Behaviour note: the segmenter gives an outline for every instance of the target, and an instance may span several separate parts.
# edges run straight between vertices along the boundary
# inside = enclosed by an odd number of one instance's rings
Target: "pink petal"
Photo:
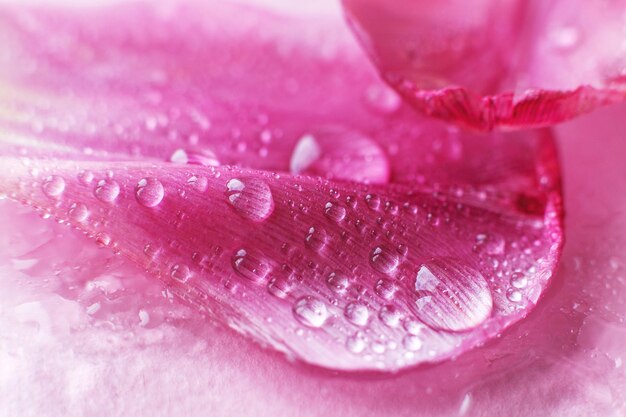
[[[167,283],[171,291],[223,323],[297,359],[328,368],[348,370],[395,369],[452,357],[490,338],[532,309],[556,267],[562,241],[558,165],[549,131],[481,136],[466,134],[411,114],[377,78],[357,47],[336,20],[307,21],[261,14],[238,6],[212,4],[207,24],[208,5],[183,5],[171,8],[131,5],[84,11],[80,15],[59,11],[7,10],[0,16],[10,61],[21,65],[3,67],[5,84],[20,94],[6,95],[0,142],[5,153],[23,156],[3,159],[6,168],[0,176],[0,191],[84,232],[101,245],[112,248]],[[528,275],[529,284],[522,291],[511,287],[512,274]],[[397,183],[386,186],[323,181],[320,177],[375,183]],[[313,136],[314,150],[298,145]],[[289,171],[313,176],[290,176]]]
[[[394,369],[453,356],[489,338],[525,315],[535,304],[551,276],[561,250],[560,196],[551,190],[529,212],[525,202],[504,206],[493,200],[485,210],[473,204],[477,196],[424,192],[415,187],[379,187],[325,182],[314,178],[294,178],[226,167],[213,168],[146,163],[53,162],[5,159],[0,191],[88,234],[99,244],[123,254],[167,283],[170,290],[220,321],[299,360],[334,369]],[[523,289],[512,286],[511,281],[520,274],[529,282]]]
[[[397,91],[423,113],[477,129],[508,128],[549,125],[571,118],[600,106],[624,100],[625,89],[623,75],[626,63],[624,54],[620,52],[619,41],[624,37],[623,18],[625,12],[622,0],[604,1],[551,2],[510,0],[504,1],[481,0],[468,7],[466,2],[454,0],[435,5],[422,1],[343,0],[347,13],[356,33],[371,54],[383,76]]]

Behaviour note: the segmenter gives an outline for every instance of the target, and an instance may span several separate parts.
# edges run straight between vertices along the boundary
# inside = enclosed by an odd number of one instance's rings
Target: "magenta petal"
[[[379,187],[326,182],[313,178],[295,178],[225,167],[192,167],[167,164],[26,161],[4,160],[0,191],[88,234],[100,245],[121,253],[164,281],[173,292],[221,322],[299,360],[338,370],[398,369],[451,357],[488,339],[525,315],[535,304],[548,283],[558,260],[562,241],[559,191],[548,191],[531,206],[523,199],[514,206],[501,206],[495,199],[484,209],[472,203],[480,198],[471,195],[424,192],[402,186]]]
[[[626,88],[623,79],[626,58],[619,43],[624,36],[623,20],[624,6],[622,1],[602,1],[550,2],[509,0],[505,1],[481,0],[468,6],[467,2],[454,0],[435,5],[425,1],[343,0],[347,13],[356,33],[371,54],[385,79],[416,108],[428,115],[478,129],[507,128],[548,125],[571,118],[600,106],[624,100]]]

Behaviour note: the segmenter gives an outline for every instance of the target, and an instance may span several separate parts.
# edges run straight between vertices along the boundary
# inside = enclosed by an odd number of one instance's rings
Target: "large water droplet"
[[[61,176],[54,175],[45,179],[42,185],[42,190],[47,197],[57,199],[62,195],[65,189],[65,181]]]
[[[190,150],[178,149],[172,153],[170,158],[170,162],[181,164],[187,164],[207,166],[219,166],[220,164],[218,159],[216,155],[211,151],[207,149],[195,150]]]
[[[255,222],[261,222],[267,219],[272,213],[274,209],[274,200],[269,186],[262,180],[250,178],[244,178],[242,179],[234,178],[228,181],[226,194],[229,202],[235,209],[240,216]]]
[[[299,299],[294,305],[293,311],[296,318],[303,324],[310,327],[321,327],[326,321],[329,315],[327,307],[325,303],[319,299],[311,296],[306,296]]]
[[[389,275],[393,274],[396,270],[400,262],[399,255],[395,252],[384,246],[376,246],[372,251],[370,255],[370,262],[374,268],[378,271]]]
[[[232,258],[232,266],[237,273],[253,282],[260,282],[265,280],[271,268],[261,255],[242,248],[235,252]]]
[[[368,308],[364,305],[359,303],[351,303],[346,306],[344,313],[345,317],[349,322],[358,326],[364,326],[367,324],[369,317],[369,312]]]
[[[491,292],[485,279],[479,271],[453,258],[439,258],[422,265],[417,274],[415,285],[415,313],[421,321],[433,328],[451,331],[462,331],[471,329],[477,326],[487,319],[491,313],[493,302]]]
[[[84,204],[80,203],[73,203],[70,207],[69,212],[68,210],[69,217],[73,220],[78,222],[82,222],[86,220],[89,216],[89,212],[87,208]]]
[[[340,128],[324,128],[312,134],[304,135],[295,146],[290,163],[290,169],[293,174],[301,174],[326,177],[324,178],[374,183],[387,183],[390,175],[389,161],[383,150],[371,139],[357,132]]]
[[[398,290],[398,287],[391,281],[386,279],[382,279],[377,281],[374,287],[376,294],[385,299],[389,300],[393,298]]]
[[[164,196],[164,188],[162,184],[157,178],[148,177],[140,180],[136,187],[136,200],[142,205],[146,207],[155,207],[161,202]]]
[[[114,180],[110,179],[103,179],[98,182],[94,192],[95,196],[101,201],[109,203],[115,201],[118,196],[120,192],[120,188],[118,183]]]

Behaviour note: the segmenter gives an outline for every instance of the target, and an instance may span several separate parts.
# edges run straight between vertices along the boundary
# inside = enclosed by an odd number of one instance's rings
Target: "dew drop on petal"
[[[325,303],[316,297],[310,296],[306,296],[297,300],[293,308],[294,315],[298,321],[307,326],[317,328],[323,326],[329,316],[329,312]]]
[[[400,312],[395,306],[391,305],[386,305],[381,308],[379,312],[379,318],[386,326],[391,327],[397,327],[399,324],[402,317]]]
[[[323,228],[317,227],[310,227],[307,232],[305,239],[305,243],[307,247],[317,252],[321,251],[326,245],[328,237],[326,232]]]
[[[42,190],[47,197],[56,199],[60,198],[64,191],[66,186],[65,181],[61,176],[54,175],[45,179],[42,185]]]
[[[518,289],[522,289],[524,288],[528,285],[528,281],[527,276],[521,273],[513,273],[510,280],[512,286]]]
[[[188,266],[181,264],[177,264],[171,267],[170,276],[175,280],[179,282],[184,283],[188,281],[191,276],[191,272]]]
[[[328,275],[326,282],[328,286],[333,292],[340,293],[345,293],[349,285],[349,280],[345,275],[338,273],[333,272]]]
[[[327,218],[337,223],[341,222],[345,218],[346,214],[346,209],[342,206],[336,203],[329,202],[325,204],[324,212]]]
[[[179,149],[174,151],[170,157],[170,162],[181,164],[186,164],[206,166],[219,166],[220,163],[215,154],[211,151],[207,149],[195,150],[191,150]]]
[[[254,282],[260,282],[265,280],[271,270],[269,265],[260,254],[242,248],[237,250],[232,257],[232,267],[238,274],[247,279]]]
[[[411,334],[407,334],[403,339],[403,345],[407,350],[412,351],[418,351],[422,346],[422,341],[418,336]]]
[[[422,322],[433,328],[450,331],[462,331],[471,329],[479,325],[488,318],[491,313],[493,302],[491,292],[485,279],[479,271],[453,258],[438,258],[422,265],[417,274],[415,284],[415,313]]]
[[[346,347],[351,353],[358,354],[364,351],[366,347],[366,342],[365,338],[361,332],[357,332],[346,339]]]
[[[103,179],[98,182],[95,189],[94,193],[97,198],[101,201],[109,203],[114,202],[118,196],[120,192],[120,187],[118,183],[114,180],[110,179]]]
[[[142,205],[149,208],[156,207],[162,200],[164,196],[164,188],[162,184],[158,179],[152,177],[148,177],[140,180],[137,184],[135,192],[137,201]]]
[[[228,181],[226,194],[228,201],[240,216],[254,222],[261,222],[267,219],[272,213],[274,209],[274,200],[269,186],[262,180],[251,178],[244,178],[242,179],[234,178]]]
[[[86,220],[89,216],[89,212],[87,208],[84,204],[80,203],[73,203],[68,211],[68,214],[71,219],[78,222],[82,222]]]
[[[384,246],[376,246],[372,251],[370,255],[370,262],[373,267],[378,271],[389,275],[393,274],[396,270],[399,264],[400,260],[398,254],[388,248]]]
[[[345,307],[344,314],[347,320],[351,323],[358,326],[365,326],[369,319],[369,312],[368,308],[364,305],[359,303],[350,303]]]

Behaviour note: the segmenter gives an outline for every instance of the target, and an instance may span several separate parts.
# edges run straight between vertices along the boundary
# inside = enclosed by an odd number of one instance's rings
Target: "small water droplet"
[[[365,326],[369,319],[369,312],[368,308],[364,305],[359,303],[350,303],[345,307],[344,314],[347,320],[351,323],[358,326]]]
[[[402,101],[398,94],[391,88],[381,83],[370,86],[366,91],[366,100],[372,109],[382,113],[389,114],[398,110],[402,102]]]
[[[87,208],[84,204],[80,203],[73,203],[70,207],[69,212],[68,210],[69,217],[73,220],[78,222],[82,222],[86,220],[89,216],[89,212]]]
[[[47,197],[57,199],[62,195],[65,189],[65,180],[60,176],[54,175],[45,179],[42,185],[42,190]]]
[[[349,280],[345,275],[338,273],[332,272],[334,273],[330,273],[326,281],[328,286],[333,292],[340,293],[345,293],[349,285]]]
[[[528,281],[527,276],[521,273],[513,273],[511,276],[510,282],[512,286],[518,289],[522,289],[526,287],[528,285]]]
[[[386,279],[382,279],[377,281],[374,288],[376,294],[385,299],[389,300],[393,298],[398,289],[396,285],[391,281]]]
[[[378,271],[389,275],[393,274],[396,270],[399,264],[400,260],[398,254],[384,246],[376,246],[372,251],[370,255],[370,262],[373,267]]]
[[[136,199],[143,206],[151,208],[157,206],[162,200],[164,196],[164,188],[162,184],[158,179],[151,177],[140,179],[136,187]]]
[[[412,351],[418,351],[422,346],[422,341],[418,336],[411,334],[407,334],[403,339],[403,345],[407,350]]]
[[[187,183],[194,187],[197,191],[201,192],[205,192],[208,188],[208,179],[205,177],[199,176],[201,177],[193,176],[187,180]]]
[[[549,34],[549,39],[554,47],[555,48],[562,51],[569,50],[577,46],[580,41],[581,36],[579,31],[576,27],[570,26],[563,26],[553,29]]]
[[[270,270],[270,266],[266,262],[261,255],[242,248],[235,252],[232,258],[232,266],[237,273],[251,281],[256,282],[260,282],[265,280]]]
[[[229,202],[235,209],[240,216],[255,222],[261,222],[267,219],[272,213],[274,209],[274,200],[269,186],[262,180],[250,178],[244,178],[242,179],[234,178],[228,181],[226,194]]]
[[[181,264],[177,264],[171,267],[170,276],[175,280],[179,282],[184,283],[189,280],[191,276],[191,272],[188,266]]]
[[[317,328],[323,326],[329,316],[329,313],[326,304],[318,298],[310,296],[306,296],[299,299],[294,305],[293,311],[296,319],[306,326]]]
[[[400,322],[402,316],[399,310],[395,306],[391,305],[386,305],[381,308],[379,312],[379,317],[382,322],[389,327],[397,327]]]
[[[207,149],[195,150],[189,150],[179,149],[174,151],[170,157],[170,162],[181,164],[186,164],[206,166],[218,166],[220,165],[219,161],[216,156],[213,152]]]
[[[305,243],[307,247],[317,252],[321,251],[326,245],[328,237],[326,232],[323,228],[317,227],[310,227],[305,238]]]
[[[284,299],[288,296],[294,284],[289,280],[283,277],[274,277],[269,281],[268,286],[268,292],[278,298]]]
[[[341,222],[345,218],[346,214],[346,209],[342,206],[338,204],[330,202],[327,202],[325,206],[324,212],[327,218],[337,223]]]
[[[451,331],[462,331],[471,329],[477,326],[487,319],[491,313],[493,302],[491,292],[485,279],[479,271],[453,258],[437,258],[421,266],[416,276],[415,289],[416,301],[415,299],[416,314],[421,321],[433,328]]]
[[[83,185],[90,185],[94,178],[94,174],[90,171],[82,171],[78,174],[77,178],[79,182]]]
[[[519,290],[515,289],[509,289],[507,292],[507,297],[511,302],[518,303],[522,301],[523,297],[522,293]]]
[[[103,179],[98,182],[94,193],[97,198],[101,201],[105,202],[110,203],[116,200],[120,192],[120,188],[118,183],[114,180],[110,179]]]
[[[380,198],[376,195],[368,194],[365,198],[367,206],[371,209],[374,210],[378,210],[381,204],[381,202]]]
[[[359,354],[359,353],[363,352],[366,346],[366,341],[364,336],[361,332],[357,332],[346,339],[346,348],[351,352],[355,354]]]
[[[100,232],[95,236],[96,242],[99,246],[104,247],[109,246],[111,243],[111,237],[107,234],[103,232]]]

